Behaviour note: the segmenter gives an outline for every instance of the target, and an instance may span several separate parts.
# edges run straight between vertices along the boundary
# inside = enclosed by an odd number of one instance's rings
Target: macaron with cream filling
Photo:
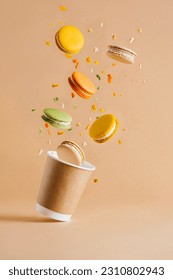
[[[123,63],[130,64],[134,64],[136,56],[136,53],[133,51],[127,48],[114,45],[109,45],[107,50],[107,54],[110,58],[114,59]]]
[[[43,111],[44,115],[41,116],[44,121],[55,127],[63,129],[70,129],[71,127],[72,117],[67,113],[63,111],[58,110],[53,108],[45,108]]]
[[[66,140],[67,141],[63,141],[57,148],[57,154],[60,159],[61,160],[66,162],[69,163],[77,165],[81,165],[85,159],[85,155],[83,151],[75,142]]]

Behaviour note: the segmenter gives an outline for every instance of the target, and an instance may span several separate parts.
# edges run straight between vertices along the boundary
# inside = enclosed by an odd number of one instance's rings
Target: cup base
[[[71,219],[71,215],[64,214],[57,212],[54,211],[44,207],[41,205],[37,203],[36,205],[36,209],[35,207],[36,211],[37,211],[43,215],[59,221],[63,221],[66,222],[70,220]]]

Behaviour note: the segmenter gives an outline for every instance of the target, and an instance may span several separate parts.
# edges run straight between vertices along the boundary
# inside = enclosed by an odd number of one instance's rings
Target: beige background
[[[172,11],[173,5],[171,0],[139,1],[135,0],[127,1],[102,0],[102,1],[85,0],[75,1],[20,0],[12,1],[1,1],[0,13],[1,51],[1,84],[1,143],[0,147],[1,163],[0,190],[0,258],[5,259],[173,259],[173,253],[173,188],[172,168],[173,162],[172,133],[173,129],[172,56],[173,45],[172,30],[173,22]],[[61,223],[49,220],[35,212],[34,207],[48,150],[54,150],[59,143],[66,139],[75,140],[80,146],[85,140],[88,144],[84,149],[87,159],[96,165],[96,169],[70,223]],[[91,100],[86,101],[76,96],[72,100],[67,78],[74,69],[74,64],[59,51],[54,42],[54,34],[61,26],[59,19],[66,24],[77,25],[85,35],[85,47],[76,57],[80,62],[79,69],[88,75],[96,85],[102,87]],[[120,122],[120,129],[110,141],[101,145],[94,143],[85,129],[90,117],[94,120],[102,106],[106,113],[114,113]],[[73,130],[58,137],[56,129],[52,128],[50,137],[40,117],[45,107],[61,108],[63,102],[66,110],[73,116]],[[117,63],[113,68],[112,60],[105,55],[106,48],[111,42],[130,47],[138,53],[135,65],[128,65]],[[109,72],[113,75],[113,82],[109,85],[106,77]],[[91,111],[91,105],[96,102],[98,109],[95,113]],[[67,11],[63,12],[59,10],[59,5],[67,5]],[[105,71],[100,82],[96,77],[103,70]],[[91,55],[92,63],[88,65],[84,60]],[[97,45],[100,53],[94,54],[92,49]],[[56,96],[60,98],[58,105],[52,100]],[[61,84],[58,88],[51,88],[52,83]],[[112,34],[117,34],[117,41],[112,40]],[[133,44],[128,43],[131,37],[135,38]],[[45,44],[46,40],[51,41],[51,47]],[[97,184],[93,182],[94,177],[99,179]],[[92,26],[93,33],[86,32]],[[98,58],[99,66],[93,63]],[[80,127],[75,127],[78,122],[82,123]],[[43,154],[37,155],[42,148]],[[118,93],[116,97],[112,96],[114,92]],[[43,128],[40,136],[39,127]],[[136,31],[141,27],[142,33]],[[36,107],[35,113],[30,111]],[[138,69],[141,62],[142,70]],[[46,143],[51,139],[51,144]],[[101,21],[104,25],[101,29]],[[76,109],[72,108],[76,104]],[[122,144],[117,143],[121,140]]]

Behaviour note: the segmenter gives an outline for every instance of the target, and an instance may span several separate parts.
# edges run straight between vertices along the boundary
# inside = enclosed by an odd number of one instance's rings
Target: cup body
[[[37,200],[36,210],[42,214],[57,220],[66,221],[70,220],[71,216],[73,213],[84,191],[90,176],[95,168],[93,165],[88,162],[84,161],[82,165],[79,166],[65,162],[59,159],[57,152],[53,151],[48,151],[46,163],[42,178]]]

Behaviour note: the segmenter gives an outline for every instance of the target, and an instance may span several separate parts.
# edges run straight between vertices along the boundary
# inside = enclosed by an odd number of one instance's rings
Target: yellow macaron
[[[65,26],[64,26],[56,33],[55,38],[56,43],[60,50],[61,50],[66,53],[71,54],[75,54],[77,53],[83,48],[84,44],[84,39],[83,35],[79,29],[73,26],[67,25]]]
[[[119,122],[118,121],[113,114],[107,114],[103,115],[94,121],[94,122],[91,126],[89,132],[90,137],[96,142],[99,143],[103,143],[110,139],[116,132],[119,126]]]

